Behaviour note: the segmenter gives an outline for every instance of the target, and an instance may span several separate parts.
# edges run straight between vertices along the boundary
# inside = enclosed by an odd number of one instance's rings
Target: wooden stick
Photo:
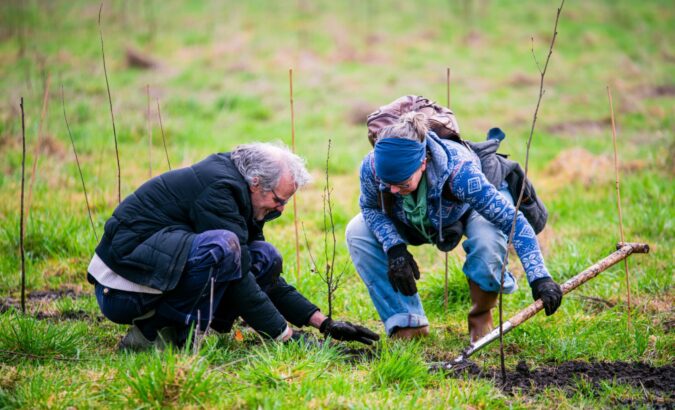
[[[94,223],[91,210],[90,204],[88,200],[88,196],[83,175],[81,167],[73,138],[66,115],[63,85],[61,85],[61,93],[63,112],[64,118],[76,161],[77,166],[79,173],[81,181],[90,222],[96,241],[98,242],[98,237]]]
[[[446,92],[447,106],[450,110],[451,108],[451,103],[450,94],[451,96],[450,89],[450,85],[451,71],[450,67],[447,67],[446,78],[446,82],[447,88]]]
[[[101,26],[101,15],[103,4],[102,0],[100,7],[98,17],[98,23],[100,36],[102,56],[104,72],[105,77],[110,110],[112,124],[114,137],[115,149],[117,165],[118,198],[118,203],[122,202],[121,201],[121,171],[119,153],[114,117],[113,108],[109,83],[107,72],[104,48],[104,44]]]
[[[169,158],[169,156],[163,126],[161,112],[159,101],[159,99],[157,99],[157,108],[158,114],[161,133],[167,162],[170,171],[172,169]]]
[[[607,90],[611,116],[611,124],[613,141],[614,153],[615,183],[617,198],[617,204],[619,220],[619,225],[620,237],[621,243],[625,241],[623,228],[620,189],[620,183],[618,161],[615,119],[612,98],[610,87],[607,85]],[[631,314],[631,302],[630,279],[627,259],[624,259],[624,265],[627,295],[627,322],[629,329],[632,327]]]
[[[557,11],[553,32],[548,54],[543,69],[540,67],[532,45],[532,54],[540,74],[540,83],[538,99],[534,113],[529,137],[527,142],[526,157],[524,173],[525,174],[521,189],[516,202],[514,218],[512,222],[510,233],[508,237],[507,250],[504,262],[502,265],[500,281],[499,304],[499,328],[500,350],[500,356],[502,380],[505,384],[506,380],[506,372],[504,358],[503,335],[503,305],[502,301],[505,270],[508,262],[508,247],[513,241],[518,213],[523,198],[529,167],[529,159],[531,144],[541,102],[543,96],[545,92],[544,87],[544,82],[545,76],[550,60],[557,35],[557,30],[559,19],[565,0],[561,0],[561,3]]]
[[[22,96],[20,100],[22,133],[22,171],[21,175],[20,218],[20,246],[21,268],[21,309],[23,314],[26,314],[25,299],[25,284],[26,280],[25,269],[24,230],[24,200],[25,178],[25,162],[26,152],[25,129],[25,120],[23,98]]]
[[[296,267],[296,279],[299,283],[301,279],[300,270],[299,236],[297,212],[297,192],[293,197],[293,214],[295,238]],[[289,81],[290,99],[291,121],[292,143],[292,152],[296,153],[295,144],[295,137],[294,114],[293,85],[293,69],[289,68]]]
[[[150,119],[150,99],[149,84],[146,84],[147,102],[147,113],[146,122],[148,133],[148,147],[149,169],[149,178],[152,178],[152,129]]]
[[[36,178],[38,158],[42,147],[42,139],[43,135],[42,131],[48,105],[51,74],[48,72],[45,84],[41,116],[38,128],[37,142],[34,151],[34,155],[31,173],[31,177],[29,186],[28,199],[26,207],[26,219],[29,218],[32,201],[32,196],[34,184]]]
[[[621,242],[617,244],[617,250],[605,258],[581,272],[567,281],[561,286],[563,294],[567,294],[587,282],[594,278],[612,266],[634,253],[649,253],[649,246],[644,243],[629,243]],[[505,334],[526,321],[543,309],[543,302],[539,299],[523,309],[503,324],[503,330],[499,329],[495,329],[491,332],[471,345],[458,357],[447,364],[444,369],[450,369],[459,364],[497,338],[501,338],[501,334]]]

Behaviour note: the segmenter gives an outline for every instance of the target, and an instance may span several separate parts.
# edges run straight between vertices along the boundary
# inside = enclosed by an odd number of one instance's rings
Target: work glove
[[[406,296],[411,296],[417,293],[415,280],[420,279],[420,274],[418,266],[412,255],[408,252],[405,244],[399,244],[389,249],[387,253],[388,257],[388,278],[395,292],[400,292]]]
[[[541,299],[547,316],[552,315],[557,310],[561,303],[563,295],[561,287],[552,279],[548,277],[535,280],[531,283],[532,295],[535,301]]]
[[[379,340],[379,335],[362,326],[353,324],[349,322],[338,321],[334,321],[330,318],[326,318],[321,324],[319,329],[321,333],[334,339],[344,341],[357,341],[365,344],[370,345],[375,341]]]

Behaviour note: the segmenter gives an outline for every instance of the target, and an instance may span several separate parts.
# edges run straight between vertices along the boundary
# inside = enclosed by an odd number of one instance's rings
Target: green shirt
[[[433,229],[431,222],[427,214],[427,185],[426,172],[424,172],[420,180],[417,190],[407,195],[402,195],[403,201],[402,205],[407,219],[410,223],[429,243],[433,243],[433,241],[430,233]]]

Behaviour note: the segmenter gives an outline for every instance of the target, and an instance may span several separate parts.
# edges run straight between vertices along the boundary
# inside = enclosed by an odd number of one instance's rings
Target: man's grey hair
[[[268,143],[254,142],[254,143],[238,145],[231,153],[231,158],[238,170],[250,186],[260,186],[262,190],[268,192],[276,188],[282,175],[286,172],[290,173],[297,188],[301,188],[311,181],[311,176],[305,166],[305,160],[293,153],[283,143]]]

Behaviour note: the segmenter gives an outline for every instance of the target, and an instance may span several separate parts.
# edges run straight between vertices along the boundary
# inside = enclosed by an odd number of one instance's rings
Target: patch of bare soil
[[[34,305],[54,301],[66,297],[73,298],[77,298],[85,294],[76,288],[60,288],[62,289],[50,290],[38,290],[27,293],[26,298],[27,305]],[[13,308],[16,309],[20,309],[20,302],[19,298],[7,297],[5,298],[0,298],[0,313],[3,313]],[[47,316],[50,314],[44,313],[43,316]],[[40,315],[38,312],[38,319]]]
[[[354,125],[362,126],[366,124],[366,120],[368,115],[376,110],[377,106],[367,102],[363,101],[355,101],[351,106],[347,116],[348,122]]]
[[[595,390],[599,390],[602,384],[606,382],[614,382],[628,385],[641,389],[646,393],[652,393],[630,403],[616,403],[633,405],[644,404],[668,408],[675,404],[675,368],[673,364],[660,367],[653,367],[649,364],[638,362],[596,362],[570,361],[554,366],[542,366],[532,369],[522,360],[515,369],[506,372],[506,382],[502,384],[501,370],[498,368],[482,369],[473,362],[468,361],[466,366],[459,366],[456,371],[447,373],[447,377],[464,377],[488,379],[497,382],[500,388],[508,394],[514,394],[519,392],[530,393],[539,393],[549,387],[555,387],[560,388],[572,394],[576,392],[580,381],[584,382]]]
[[[594,155],[582,148],[573,148],[563,151],[549,164],[543,173],[554,180],[558,180],[559,184],[553,184],[557,186],[572,182],[579,182],[588,187],[588,186],[610,182],[614,179],[614,170],[613,159],[608,155]],[[628,172],[632,172],[645,168],[645,163],[641,161],[620,162],[620,168],[623,173]]]
[[[609,117],[608,117],[597,120],[585,119],[561,122],[547,126],[547,131],[553,133],[579,136],[578,135],[598,134],[610,132],[611,121]]]
[[[639,87],[633,90],[633,95],[642,98],[651,98],[668,97],[675,96],[675,84],[665,84],[661,85],[647,85]]]

